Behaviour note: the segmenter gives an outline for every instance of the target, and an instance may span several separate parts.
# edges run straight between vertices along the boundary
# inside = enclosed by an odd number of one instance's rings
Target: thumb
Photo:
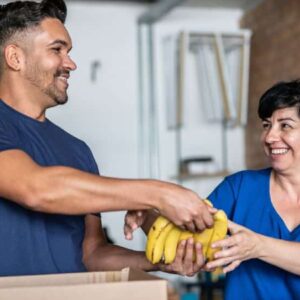
[[[234,234],[241,230],[243,227],[236,223],[232,221],[228,220],[228,228],[231,234]]]

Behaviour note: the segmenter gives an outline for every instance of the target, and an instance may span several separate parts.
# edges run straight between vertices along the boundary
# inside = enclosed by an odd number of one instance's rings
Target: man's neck
[[[31,118],[33,118],[39,121],[45,121],[45,114],[46,108],[43,104],[43,95],[40,97],[33,91],[31,89],[21,82],[18,82],[13,80],[9,80],[3,77],[0,82],[0,98],[8,105],[19,112]]]

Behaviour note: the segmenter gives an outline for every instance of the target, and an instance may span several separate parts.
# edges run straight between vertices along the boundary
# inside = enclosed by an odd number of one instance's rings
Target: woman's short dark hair
[[[0,48],[2,48],[10,38],[16,34],[21,32],[31,27],[37,26],[46,18],[54,18],[59,19],[63,24],[65,21],[67,13],[67,9],[64,0],[44,0],[40,3],[32,1],[18,1],[9,3],[5,5],[0,5]]]
[[[280,82],[276,84],[266,91],[261,97],[259,101],[258,114],[261,119],[265,119],[271,117],[274,111],[280,109],[290,107],[298,107],[298,114],[300,117],[300,79],[292,81],[286,82]]]

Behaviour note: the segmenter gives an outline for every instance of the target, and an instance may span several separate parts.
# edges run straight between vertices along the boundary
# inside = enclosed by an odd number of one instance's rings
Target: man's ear
[[[21,48],[16,45],[12,44],[8,45],[4,48],[4,55],[6,63],[8,66],[10,68],[15,71],[19,71],[21,68],[22,63],[24,58],[24,54]]]

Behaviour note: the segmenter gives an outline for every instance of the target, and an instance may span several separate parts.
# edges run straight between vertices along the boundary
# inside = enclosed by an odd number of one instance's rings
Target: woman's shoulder
[[[243,170],[232,174],[226,177],[226,180],[233,181],[257,181],[261,179],[269,178],[271,172],[271,168],[263,168],[265,169],[251,170]]]

